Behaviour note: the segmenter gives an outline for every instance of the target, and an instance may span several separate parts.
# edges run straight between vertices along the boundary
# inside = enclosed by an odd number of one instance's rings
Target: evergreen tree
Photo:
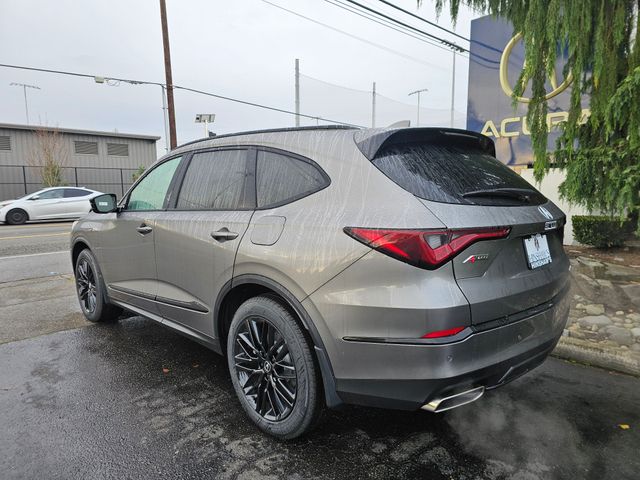
[[[636,40],[640,27],[639,0],[436,0],[438,13],[448,4],[451,17],[455,21],[461,4],[510,21],[516,32],[522,32],[525,51],[525,64],[514,90],[514,98],[521,95],[529,84],[532,92],[527,115],[535,159],[534,172],[536,179],[541,180],[551,166],[566,169],[566,179],[560,187],[561,195],[569,201],[612,215],[636,217],[640,206],[640,43]],[[545,81],[555,64],[558,52],[565,47],[568,53],[568,61],[564,70],[565,78],[572,77],[569,117],[561,126],[562,131],[553,154],[547,153],[547,107]],[[582,107],[592,110],[588,120],[582,118]],[[583,95],[588,96],[590,105],[580,105]]]

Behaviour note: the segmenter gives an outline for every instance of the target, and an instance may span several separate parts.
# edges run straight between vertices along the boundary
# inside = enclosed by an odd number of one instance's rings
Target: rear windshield
[[[378,152],[372,163],[393,181],[406,190],[420,198],[431,201],[447,203],[485,205],[508,205],[542,204],[547,200],[519,175],[490,155],[483,151],[472,147],[447,144],[421,144],[392,145]],[[522,192],[526,194],[520,197],[513,192]]]

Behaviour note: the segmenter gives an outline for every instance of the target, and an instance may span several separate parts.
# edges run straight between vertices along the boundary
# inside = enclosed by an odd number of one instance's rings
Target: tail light
[[[496,227],[465,229],[446,229],[428,230],[345,227],[344,232],[358,241],[372,248],[396,259],[417,267],[431,270],[436,269],[454,257],[470,245],[481,240],[496,239],[507,237],[510,231],[510,227]]]
[[[454,328],[431,332],[425,334],[421,337],[426,339],[437,338],[441,338],[456,335],[466,328],[464,327],[456,327]]]

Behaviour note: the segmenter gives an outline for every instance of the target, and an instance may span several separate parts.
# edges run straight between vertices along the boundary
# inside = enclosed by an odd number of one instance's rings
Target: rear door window
[[[193,154],[179,193],[176,208],[182,210],[245,210],[253,207],[249,198],[246,186],[247,170],[247,150],[220,150]]]
[[[505,205],[541,204],[547,200],[519,175],[492,156],[481,150],[466,146],[457,146],[450,143],[435,142],[394,145],[384,148],[376,154],[372,163],[398,185],[416,196],[430,201],[458,204]],[[516,192],[524,192],[525,196],[512,195]]]
[[[83,197],[89,195],[91,192],[88,191],[83,189],[71,188],[65,188],[64,191],[64,198]]]
[[[321,190],[329,184],[329,178],[316,165],[303,159],[269,151],[259,151],[257,157],[257,178],[256,183],[258,208],[268,208],[286,204]]]

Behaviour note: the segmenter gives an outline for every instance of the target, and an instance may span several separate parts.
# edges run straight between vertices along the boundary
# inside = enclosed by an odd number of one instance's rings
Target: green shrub
[[[133,173],[132,174],[132,181],[135,183],[141,175],[145,172],[146,168],[145,166],[141,165],[140,165],[137,170]]]
[[[601,216],[582,216],[574,215],[572,219],[574,238],[580,243],[593,246],[597,248],[606,248],[622,246],[629,231],[628,222],[624,222],[615,217]]]

